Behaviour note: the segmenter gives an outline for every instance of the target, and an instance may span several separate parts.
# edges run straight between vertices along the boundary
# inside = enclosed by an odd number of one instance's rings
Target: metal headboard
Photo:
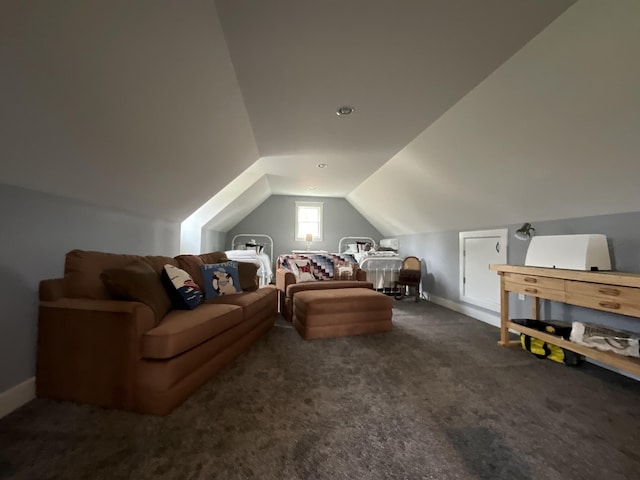
[[[272,264],[274,260],[273,255],[274,244],[272,237],[266,234],[238,234],[233,237],[231,242],[231,246],[233,250],[240,249],[239,246],[245,244],[251,240],[255,240],[256,243],[263,244],[269,249],[267,253]],[[245,240],[241,242],[236,242],[240,238],[244,238]],[[266,239],[266,242],[260,241],[257,238]]]
[[[351,240],[353,244],[355,242],[360,241],[371,242],[372,246],[376,247],[376,243],[371,237],[353,236],[346,236],[348,237],[343,237],[339,240],[338,249],[338,253],[343,253],[343,249],[344,245],[350,243],[347,241]]]

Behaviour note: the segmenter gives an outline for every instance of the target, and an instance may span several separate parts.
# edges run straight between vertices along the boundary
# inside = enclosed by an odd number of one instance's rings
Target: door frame
[[[475,298],[469,297],[465,295],[465,260],[464,241],[469,238],[499,237],[500,248],[504,250],[506,264],[508,257],[508,229],[483,230],[479,231],[459,232],[459,295],[461,301],[482,307],[496,312],[500,312],[500,303],[493,302]]]

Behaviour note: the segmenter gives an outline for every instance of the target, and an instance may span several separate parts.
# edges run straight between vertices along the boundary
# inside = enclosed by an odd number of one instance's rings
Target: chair
[[[395,299],[399,300],[403,298],[405,293],[405,289],[413,287],[415,290],[415,301],[418,302],[419,300],[421,276],[421,262],[416,256],[409,256],[404,259],[400,272],[398,280],[394,282],[395,295]]]

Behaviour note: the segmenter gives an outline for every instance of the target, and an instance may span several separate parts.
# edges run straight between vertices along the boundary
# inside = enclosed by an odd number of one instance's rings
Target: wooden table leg
[[[509,293],[505,287],[505,279],[503,273],[499,271],[500,279],[500,339],[498,343],[503,346],[508,346],[510,342],[509,341],[509,333],[508,329],[507,324],[509,317]]]

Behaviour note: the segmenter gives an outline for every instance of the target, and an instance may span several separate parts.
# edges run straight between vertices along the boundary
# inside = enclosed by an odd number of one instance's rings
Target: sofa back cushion
[[[202,260],[202,264],[212,264],[221,263],[229,260],[224,252],[217,251],[215,252],[204,253],[197,256]]]
[[[238,261],[238,274],[241,288],[243,292],[256,291],[259,287],[259,281],[257,276],[257,272],[260,266],[248,261]],[[201,254],[198,257],[202,260],[203,264],[215,264],[229,261],[224,252],[212,252]]]
[[[176,258],[180,267],[189,273],[197,284],[205,291],[205,284],[202,274],[202,265],[222,263],[229,261],[224,252],[210,252],[198,255],[181,255]],[[238,262],[238,272],[240,287],[244,292],[254,291],[258,289],[259,285],[257,274],[259,266],[251,262],[243,262]]]
[[[198,255],[181,255],[174,257],[177,262],[177,266],[188,273],[196,284],[200,287],[201,291],[205,292],[204,291],[204,284],[201,269],[203,262]]]
[[[173,258],[160,256],[143,256],[80,250],[76,249],[67,253],[65,259],[64,275],[65,279],[64,291],[65,297],[76,298],[101,299],[110,299],[111,297],[100,277],[101,273],[107,269],[122,268],[137,260],[142,260],[149,264],[159,275],[165,263],[177,264]]]
[[[99,275],[112,299],[120,300],[137,301],[147,305],[154,311],[155,323],[157,326],[172,306],[169,296],[162,283],[160,275],[146,262],[142,259],[138,259],[123,268],[107,268]]]

